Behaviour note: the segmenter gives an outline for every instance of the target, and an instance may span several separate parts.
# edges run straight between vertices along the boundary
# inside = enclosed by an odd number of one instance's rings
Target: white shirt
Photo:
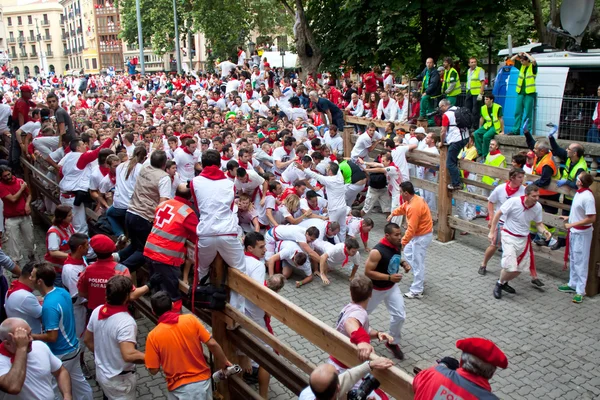
[[[527,237],[529,234],[529,228],[532,221],[536,223],[542,222],[543,217],[541,204],[538,201],[533,207],[526,209],[521,197],[517,197],[508,199],[500,208],[505,219],[504,229],[516,235]]]
[[[264,179],[258,173],[253,170],[246,170],[248,178],[248,182],[242,182],[236,177],[234,182],[235,188],[238,193],[245,193],[251,197],[251,201],[260,200],[262,193],[262,187],[264,183]]]
[[[132,158],[134,150],[135,150],[135,145],[133,144],[128,145],[130,146],[124,145],[128,158]]]
[[[237,217],[233,212],[235,192],[233,181],[226,179],[212,180],[200,175],[192,179],[192,186],[198,209],[200,212],[199,221],[196,232],[199,237],[232,234],[237,234],[237,230],[238,224]]]
[[[402,145],[398,146],[391,151],[392,157],[394,163],[398,168],[402,176],[402,181],[410,181],[409,171],[409,167],[408,163],[406,159],[406,155],[409,151],[409,147]]]
[[[62,282],[64,286],[69,292],[69,293],[72,298],[78,296],[78,290],[77,286],[80,276],[86,268],[85,264],[68,264],[64,263],[62,271]],[[82,300],[79,297],[78,301]]]
[[[274,149],[272,155],[274,161],[274,165],[276,165],[275,162],[276,161],[286,162],[296,157],[294,148],[291,150],[289,154],[288,154],[283,146]],[[276,173],[277,175],[281,175],[284,171],[286,169],[280,169],[275,166]]]
[[[104,177],[104,176],[100,170],[100,166],[95,166],[92,172],[90,179],[90,190],[99,190],[100,183]]]
[[[8,131],[9,129],[8,124],[7,126],[8,120],[8,118],[11,114],[11,107],[8,105],[4,104],[0,104],[0,132]]]
[[[179,174],[182,181],[188,182],[194,178],[195,172],[194,166],[198,161],[201,156],[200,150],[196,149],[193,154],[189,154],[181,148],[177,148],[174,153],[174,160],[177,166],[177,170]]]
[[[345,243],[339,243],[335,245],[325,242],[325,251],[328,256],[327,262],[330,267],[344,267],[348,265],[360,265],[361,261],[360,254],[358,251],[354,256],[346,256],[345,249]]]
[[[245,255],[246,274],[251,278],[256,281],[261,285],[263,285],[265,280],[265,264],[263,261],[259,260],[254,257]],[[245,303],[245,314],[260,325],[264,326],[264,319],[265,311],[250,301],[248,299]]]
[[[348,230],[347,229],[347,234],[348,236],[353,237],[357,239],[361,238],[360,226],[363,219],[361,218],[351,216],[347,218],[346,222]]]
[[[32,343],[32,351],[27,354],[27,366],[25,380],[22,389],[18,395],[11,395],[0,392],[0,399],[5,400],[19,399],[28,400],[54,400],[55,398],[53,387],[54,376],[52,374],[60,369],[62,363],[57,357],[53,355],[48,346],[43,341],[34,340]],[[12,364],[9,357],[0,354],[0,376],[5,375],[10,371]]]
[[[8,318],[13,318],[14,317],[23,319],[28,322],[34,334],[42,334],[42,328],[41,320],[42,312],[42,307],[39,301],[33,293],[23,289],[13,292],[5,301],[5,310]]]
[[[319,215],[323,215],[324,213],[324,209],[327,208],[327,204],[328,204],[327,200],[322,197],[317,197],[317,205],[316,209],[312,209],[308,203],[308,200],[305,198],[300,199],[300,209],[304,211],[309,210],[310,210],[315,214]]]
[[[400,184],[403,180],[398,166],[389,166],[385,168],[388,186],[388,191],[393,198],[394,198],[400,195]]]
[[[33,139],[32,143],[35,150],[39,151],[43,156],[48,156],[54,151],[58,148],[59,142],[59,136],[38,136]]]
[[[358,117],[362,116],[364,112],[364,104],[362,100],[358,99],[355,105],[353,101],[350,101],[350,102],[346,108],[346,110],[350,111],[351,115]]]
[[[224,61],[217,65],[217,67],[221,69],[221,78],[223,78],[227,77],[234,68],[236,68],[236,64],[233,63],[227,60]]]
[[[525,186],[520,186],[515,193],[511,196],[509,196],[506,190],[507,183],[503,183],[495,188],[492,192],[488,198],[488,201],[494,204],[494,210],[496,211],[509,199],[513,197],[520,197],[525,195]],[[500,216],[500,222],[504,223],[504,216]]]
[[[383,120],[394,121],[396,120],[396,115],[398,107],[396,101],[390,98],[388,101],[387,105],[384,106],[384,103],[382,99],[379,102],[377,109],[377,117]]]
[[[233,91],[239,91],[240,85],[241,87],[241,83],[239,80],[235,79],[230,79],[226,84],[226,92],[224,93],[228,94],[232,92]]]
[[[279,255],[281,261],[285,261],[297,268],[303,271],[306,276],[312,275],[312,270],[309,256],[304,264],[300,266],[296,266],[294,262],[294,257],[298,252],[303,252],[297,243],[289,240],[285,240],[278,243],[277,248],[277,252]]]
[[[586,190],[582,192],[575,194],[570,210],[568,222],[572,223],[580,221],[586,218],[587,216],[596,215],[595,200],[593,195],[591,191]],[[583,232],[583,230],[574,228],[570,228],[570,233]],[[593,225],[589,225],[589,228],[584,231],[588,232],[593,231]]]
[[[340,135],[339,132],[333,137],[330,136],[330,132],[328,130],[324,135],[323,140],[326,146],[327,145],[331,150],[332,154],[340,153],[341,151],[343,154],[343,139]]]
[[[142,164],[138,163],[136,165],[130,174],[128,178],[126,177],[129,163],[122,163],[117,167],[116,174],[116,181],[114,198],[113,203],[113,207],[121,209],[127,209],[131,200],[139,172],[142,168]]]
[[[358,158],[364,158],[368,156],[369,149],[373,143],[373,141],[376,141],[382,138],[382,135],[376,131],[373,136],[374,137],[369,136],[368,132],[365,132],[359,136],[352,150],[351,154],[351,158],[354,162]]]
[[[19,129],[28,134],[31,134],[33,138],[37,137],[38,133],[41,128],[41,123],[39,122],[29,121],[20,127]]]
[[[102,320],[98,320],[99,312],[103,305],[99,305],[92,313],[89,322],[87,326],[87,330],[94,334],[94,355],[96,362],[96,373],[105,380],[111,379],[126,370],[135,370],[135,364],[124,362],[120,349],[120,343],[129,342],[137,344],[137,326],[133,317],[126,312],[121,312]]]
[[[454,111],[456,111],[457,107],[452,107],[443,114],[447,116],[450,126],[447,127],[447,131],[445,137],[445,142],[449,144],[462,140],[460,129],[456,125],[456,120]]]
[[[316,180],[325,186],[328,197],[328,208],[330,212],[339,209],[346,208],[345,191],[345,182],[340,170],[335,176],[327,176],[321,175],[307,169],[304,169],[306,175]]]

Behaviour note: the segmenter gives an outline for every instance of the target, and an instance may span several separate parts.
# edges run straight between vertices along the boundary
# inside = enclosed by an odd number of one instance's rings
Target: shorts
[[[135,400],[136,398],[137,375],[135,371],[133,372],[115,376],[109,379],[105,379],[99,376],[96,378],[99,384],[106,397],[113,400]]]
[[[169,392],[167,398],[170,400],[212,400],[213,396],[212,395],[211,379],[207,379],[200,381],[191,383],[180,386],[173,390]]]

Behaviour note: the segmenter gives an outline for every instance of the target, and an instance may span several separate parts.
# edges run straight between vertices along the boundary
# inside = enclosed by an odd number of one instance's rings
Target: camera
[[[380,382],[372,375],[368,374],[363,380],[359,387],[348,392],[347,399],[350,400],[366,400],[369,395],[380,386]]]

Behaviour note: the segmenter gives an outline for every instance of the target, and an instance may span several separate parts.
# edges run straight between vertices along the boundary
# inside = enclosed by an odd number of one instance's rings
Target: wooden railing
[[[238,362],[238,349],[253,359],[294,394],[298,395],[308,384],[308,376],[316,366],[297,352],[290,346],[271,334],[239,311],[227,305],[226,310],[209,312],[196,309],[195,315],[212,327],[212,335],[221,346],[229,360],[234,363]],[[323,361],[328,353],[348,365],[358,365],[357,348],[348,338],[283,297],[277,294],[235,269],[229,268],[227,272],[227,287],[237,292],[260,307],[283,324],[323,351]],[[398,400],[413,399],[412,384],[412,376],[396,367],[383,371],[374,371],[374,375],[381,383],[381,389]],[[35,199],[45,195],[58,205],[58,183],[46,177],[44,172],[34,166],[26,158],[21,158],[26,180]],[[259,395],[238,376],[222,382],[218,385],[219,392],[226,399],[260,399]],[[218,254],[211,267],[211,281],[220,282],[227,266]],[[142,298],[135,302],[136,308],[156,324],[156,318],[152,312],[148,299]],[[189,285],[181,280],[179,284],[184,298],[184,305],[191,310],[191,305],[187,296]],[[87,215],[90,222],[97,220],[98,215],[88,208]],[[51,221],[39,212],[38,216],[47,224]],[[266,348],[261,341],[272,347],[273,351]],[[193,248],[193,244],[188,241],[187,246]],[[89,232],[93,234],[93,226]],[[377,357],[374,353],[371,358]]]
[[[411,181],[414,186],[437,194],[437,212],[438,226],[437,239],[441,242],[447,242],[454,239],[454,230],[458,229],[487,239],[490,230],[486,226],[457,218],[452,215],[452,199],[464,201],[481,206],[487,209],[487,198],[479,194],[462,191],[448,191],[449,175],[446,167],[447,147],[441,147],[439,156],[416,150],[409,152],[406,157],[408,162],[415,165],[435,169],[438,173],[438,183],[411,177]],[[586,291],[587,296],[593,296],[599,293],[600,280],[598,276],[600,261],[600,218],[594,225],[594,233],[590,253],[589,270]],[[459,160],[459,168],[479,176],[488,176],[495,179],[508,180],[509,169],[490,166],[471,161]],[[358,136],[354,131],[354,125],[364,125],[374,122],[378,127],[385,127],[387,122],[346,116],[346,122],[354,124],[344,127],[344,149],[346,158],[350,156],[350,152]],[[563,249],[554,252],[547,247],[534,246],[536,257],[563,264]],[[564,231],[564,223],[557,215],[543,212],[543,223],[555,227],[560,231]],[[559,188],[554,179],[546,189],[565,195],[573,196],[575,191],[565,186]],[[600,211],[600,182],[597,177],[591,188],[596,200],[596,208]],[[463,179],[463,183],[492,191],[495,187],[470,179]],[[540,199],[540,203],[550,205],[563,210],[570,210],[570,206],[563,203]],[[524,181],[536,181],[540,176],[527,174]],[[372,153],[372,157],[383,151],[383,148],[378,148]],[[408,124],[395,124],[404,127],[408,130]],[[597,153],[594,147],[593,154]]]

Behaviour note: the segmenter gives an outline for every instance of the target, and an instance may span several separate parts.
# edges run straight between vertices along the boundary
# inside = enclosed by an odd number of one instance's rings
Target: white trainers
[[[552,247],[559,241],[554,237],[553,236],[548,244],[548,247]]]
[[[409,299],[419,299],[423,298],[423,293],[417,293],[407,292],[409,293],[404,293],[404,297],[408,298]]]

